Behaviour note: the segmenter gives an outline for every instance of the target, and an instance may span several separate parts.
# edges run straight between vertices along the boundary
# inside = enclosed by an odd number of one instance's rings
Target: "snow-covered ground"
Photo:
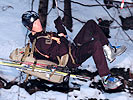
[[[16,48],[20,48],[24,46],[25,36],[27,31],[25,27],[22,25],[21,21],[21,17],[24,12],[31,9],[31,4],[32,0],[1,0],[0,3],[0,35],[1,33],[0,40],[0,58],[9,58],[10,53]],[[0,89],[0,100],[53,100],[86,100],[89,98],[105,99],[114,100],[133,100],[133,96],[125,92],[115,93],[103,93],[97,89],[89,88],[90,81],[86,82],[88,83],[83,83],[81,82],[82,85],[80,91],[74,90],[74,91],[67,94],[62,93],[53,91],[43,92],[45,91],[40,91],[30,95],[22,88],[17,87],[19,86],[14,86],[10,89]],[[122,30],[121,28],[116,28],[118,29],[110,29],[111,33],[109,34],[113,37],[109,41],[114,45],[126,45],[127,47],[127,51],[122,55],[118,57],[117,58],[112,64],[108,63],[109,64],[109,68],[117,67],[128,68],[133,68],[133,44],[128,38]],[[98,6],[99,7],[85,7],[75,4],[72,3],[72,15],[77,18],[83,21],[87,21],[88,19],[92,19],[96,21],[97,21],[96,18],[111,19],[102,7]],[[20,73],[20,72],[13,68],[6,67],[0,65],[0,77],[2,77],[8,81],[11,81],[21,74]],[[121,22],[118,16],[121,14],[123,17],[127,17],[131,15],[128,9],[119,9],[119,11],[114,8],[110,8],[112,9],[108,10],[112,17],[116,19],[120,24]],[[51,12],[48,16],[47,27],[47,31],[54,31],[56,32],[53,21],[57,18],[57,11],[56,9],[51,11]],[[76,35],[83,25],[77,21],[73,19],[73,32],[71,33],[68,31],[69,36],[73,39]],[[90,58],[84,63],[83,64],[83,68],[85,68],[92,71],[96,71],[95,65],[92,58]],[[93,0],[73,0],[75,1],[90,5],[93,4],[98,4]],[[38,9],[39,0],[35,0],[34,5],[34,10],[37,11]],[[129,30],[125,32],[129,33],[128,34],[133,40],[133,30]],[[63,3],[59,1],[58,6],[63,9]],[[115,22],[113,22],[111,26],[120,26]],[[52,4],[51,0],[49,2],[49,9],[51,8]],[[63,17],[63,13],[59,12],[60,16]],[[133,14],[133,8],[130,8],[130,9]],[[132,2],[132,0],[125,0],[127,1]],[[103,0],[98,0],[102,3]],[[75,99],[74,96],[79,96]]]

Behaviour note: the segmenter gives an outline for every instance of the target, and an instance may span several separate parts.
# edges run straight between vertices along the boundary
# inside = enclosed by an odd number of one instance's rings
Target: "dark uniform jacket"
[[[47,35],[52,33],[48,33],[40,32],[41,33],[37,33],[34,35],[30,34],[29,36],[31,43],[33,43],[34,39],[37,39],[36,42],[35,47],[36,48],[34,53],[34,57],[37,59],[48,59],[46,58],[42,55],[47,55],[51,58],[48,58],[53,61],[57,61],[57,56],[61,56],[59,57],[63,56],[63,55],[68,53],[68,46],[67,42],[68,42],[64,37],[60,37],[60,39],[61,43],[59,44],[54,40],[49,39],[45,38],[39,38],[38,40],[37,37],[42,36],[47,36]],[[41,54],[39,54],[40,51]],[[37,52],[38,50],[39,52]]]
[[[67,34],[63,26],[62,27],[62,23],[60,17],[59,17],[53,22],[55,22],[55,26],[58,32],[58,33],[51,32],[41,32],[34,34],[36,35],[29,34],[29,37],[32,44],[35,38],[36,40],[37,38],[36,42],[35,47],[36,48],[34,52],[34,57],[37,59],[44,59],[52,61],[58,63],[57,56],[61,57],[62,56],[66,54],[68,54],[69,51],[68,48],[69,50],[68,46],[69,42],[66,38],[62,36],[63,37],[59,37],[58,34],[59,33],[64,33],[66,36]],[[61,38],[60,39],[61,43],[59,44],[54,40],[49,39],[45,38],[40,38],[38,40],[37,37],[43,36],[47,36],[49,35],[55,37]],[[74,63],[73,65],[71,59],[69,59],[68,64],[70,66],[75,66]],[[45,56],[42,55],[47,55],[51,58],[46,58]],[[36,49],[39,51],[38,53],[36,50]],[[73,56],[73,53],[72,54]]]

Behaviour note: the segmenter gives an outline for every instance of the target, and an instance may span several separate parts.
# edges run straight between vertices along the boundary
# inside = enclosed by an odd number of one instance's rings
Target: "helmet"
[[[24,26],[30,30],[32,30],[32,28],[34,21],[36,21],[39,17],[39,15],[34,11],[29,11],[25,12],[22,16],[22,22]]]

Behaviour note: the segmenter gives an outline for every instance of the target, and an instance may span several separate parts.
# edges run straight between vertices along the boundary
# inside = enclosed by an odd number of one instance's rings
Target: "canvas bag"
[[[30,43],[28,41],[28,43],[25,47],[21,48],[17,48],[14,50],[12,50],[14,51],[10,53],[12,54],[10,54],[9,58],[16,61],[21,61],[30,62],[34,63],[35,59],[33,56],[33,53],[31,53]]]
[[[55,65],[56,67],[57,64],[53,62],[46,60],[37,60],[33,57],[33,53],[34,49],[33,51],[31,47],[30,49],[30,43],[28,43],[25,47],[21,48],[17,48],[11,52],[9,58],[16,61],[21,61],[34,63],[36,60],[36,63],[50,65]]]
[[[30,48],[30,44],[28,43],[25,47],[21,48],[17,48],[14,50],[13,51],[10,55],[10,57],[9,55],[10,59],[17,61],[31,62],[34,63],[35,61],[40,64],[54,65],[56,66],[57,64],[53,62],[46,60],[37,60],[33,57],[33,53],[34,49],[33,51],[34,47],[33,49],[34,46],[31,47],[33,48]],[[34,70],[32,71],[24,70],[25,73],[35,76],[42,79],[56,83],[60,83],[64,81],[63,80],[65,76],[61,75],[54,74],[52,76],[50,71],[48,74],[46,71],[46,73],[44,72],[42,73],[38,72],[34,72]],[[49,76],[51,75],[51,77],[47,77]],[[36,44],[32,44],[34,45]]]

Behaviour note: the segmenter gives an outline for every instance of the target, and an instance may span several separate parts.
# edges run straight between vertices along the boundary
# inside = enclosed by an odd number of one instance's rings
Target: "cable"
[[[94,0],[99,4],[100,4],[107,13],[113,20],[117,22],[118,25],[122,28],[122,26],[117,20],[113,18],[110,14],[101,4],[98,0]],[[133,39],[122,29],[126,36],[129,38],[129,41],[130,39],[133,44]]]
[[[57,0],[55,0],[55,3],[57,11],[58,16],[59,16],[58,5]]]
[[[32,0],[31,7],[31,11],[33,11],[33,6],[34,0]]]
[[[25,41],[24,45],[26,46],[27,38],[29,30],[27,28],[27,31],[25,37]],[[31,5],[31,11],[33,11],[33,6],[34,0],[32,0]]]
[[[24,42],[25,46],[26,46],[28,33],[29,33],[29,32],[28,28],[25,36],[25,44]]]

